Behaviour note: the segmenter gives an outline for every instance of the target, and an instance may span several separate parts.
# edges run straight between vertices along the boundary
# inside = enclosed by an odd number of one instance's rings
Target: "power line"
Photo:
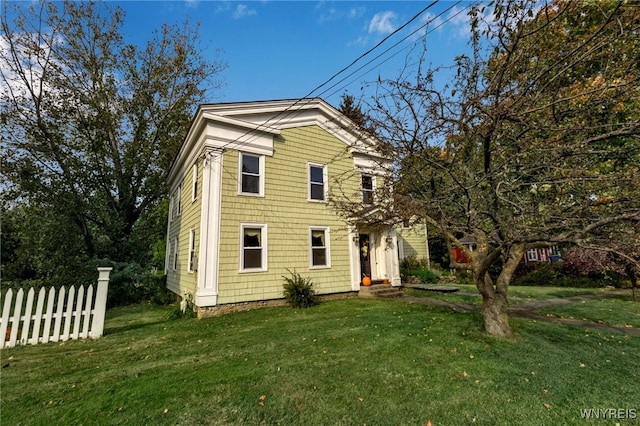
[[[436,16],[432,18],[424,24],[400,40],[377,56],[354,71],[329,88],[317,95],[320,97],[328,91],[332,89],[365,67],[381,57],[426,27],[447,12],[462,2],[460,0]],[[424,35],[426,36],[451,20],[467,9],[465,8],[452,15],[429,31]],[[406,49],[400,49],[395,54],[390,56],[380,63],[375,65],[378,66],[386,62],[401,52]],[[329,94],[331,96],[350,84],[352,81],[333,92]],[[368,70],[360,76],[369,72],[371,70]]]
[[[325,86],[339,75],[354,65],[359,61],[371,53],[394,35],[403,29],[436,4],[440,0],[435,0],[416,14],[407,22],[386,37],[366,52],[362,54],[348,65],[333,75],[324,82],[309,92],[303,97],[296,100],[290,105],[262,124],[265,126],[274,126],[294,113],[292,110],[298,105],[306,102],[310,102],[314,97],[310,96],[315,92]],[[326,90],[315,97],[318,97],[342,82],[386,53],[398,45],[424,28],[429,24],[442,16],[462,1],[459,0],[458,2],[441,12],[419,28],[408,35],[378,56],[361,67]],[[226,143],[220,148],[224,148],[239,141],[239,140],[256,132],[260,126],[255,126],[254,128],[247,131],[232,141]],[[425,34],[425,36],[434,31],[432,30]],[[445,22],[447,22],[453,18],[449,17]],[[455,16],[462,12],[458,12]]]

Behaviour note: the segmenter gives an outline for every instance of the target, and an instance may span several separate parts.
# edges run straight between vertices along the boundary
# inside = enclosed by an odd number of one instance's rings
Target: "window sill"
[[[241,274],[259,273],[268,272],[268,269],[245,269],[237,271]]]

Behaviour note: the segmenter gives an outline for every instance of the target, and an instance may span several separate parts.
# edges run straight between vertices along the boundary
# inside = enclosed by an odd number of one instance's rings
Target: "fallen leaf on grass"
[[[167,414],[169,410],[167,409],[169,408],[165,408],[163,411],[163,414]]]
[[[544,403],[543,406],[547,409],[551,409],[551,405],[547,403]]]

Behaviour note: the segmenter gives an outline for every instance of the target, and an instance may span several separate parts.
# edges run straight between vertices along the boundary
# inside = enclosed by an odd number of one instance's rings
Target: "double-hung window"
[[[322,165],[309,163],[308,167],[309,185],[309,200],[314,201],[326,201],[327,183],[327,165]]]
[[[197,267],[196,246],[196,232],[195,228],[190,229],[189,244],[189,252],[188,267],[187,271],[192,272],[196,271]]]
[[[329,227],[312,227],[309,229],[310,247],[310,268],[329,268],[330,264]]]
[[[363,174],[361,178],[362,199],[363,205],[372,205],[374,202],[374,180],[373,176],[369,175]]]
[[[173,193],[170,198],[170,212],[171,220],[173,220],[180,216],[181,212],[181,186],[177,186],[179,187]]]
[[[267,228],[266,224],[241,224],[241,235],[240,272],[246,272],[267,271]]]
[[[173,250],[172,269],[177,271],[178,267],[178,255],[179,257],[178,249],[179,245],[178,244],[179,242],[178,237],[175,237],[173,243]]]
[[[240,167],[239,187],[238,189],[240,194],[247,195],[264,196],[264,156],[250,154],[244,153],[240,153],[239,163]]]
[[[197,199],[198,187],[198,167],[197,163],[195,163],[192,168],[192,202],[196,200]]]

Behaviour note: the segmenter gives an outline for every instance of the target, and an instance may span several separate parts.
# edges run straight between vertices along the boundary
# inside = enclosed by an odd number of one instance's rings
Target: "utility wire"
[[[324,82],[309,92],[302,98],[297,99],[294,103],[289,106],[261,125],[269,127],[276,125],[280,122],[294,113],[293,108],[300,104],[309,103],[314,98],[310,96],[315,92],[328,84],[339,75],[347,70],[379,47],[390,38],[406,27],[424,13],[432,7],[437,4],[439,0],[435,0],[424,8],[403,25],[387,36],[366,52],[362,54],[347,66],[337,72]],[[417,30],[412,32],[410,35],[402,39],[401,42],[405,40],[423,28],[430,23],[439,18],[462,1],[459,1],[454,5],[441,12]],[[232,141],[226,143],[221,147],[222,149],[256,132],[260,126],[255,126],[254,128],[247,131]],[[370,61],[348,76],[321,93],[322,94],[329,90],[373,61]],[[381,54],[377,56],[374,60],[398,45],[400,41]]]

